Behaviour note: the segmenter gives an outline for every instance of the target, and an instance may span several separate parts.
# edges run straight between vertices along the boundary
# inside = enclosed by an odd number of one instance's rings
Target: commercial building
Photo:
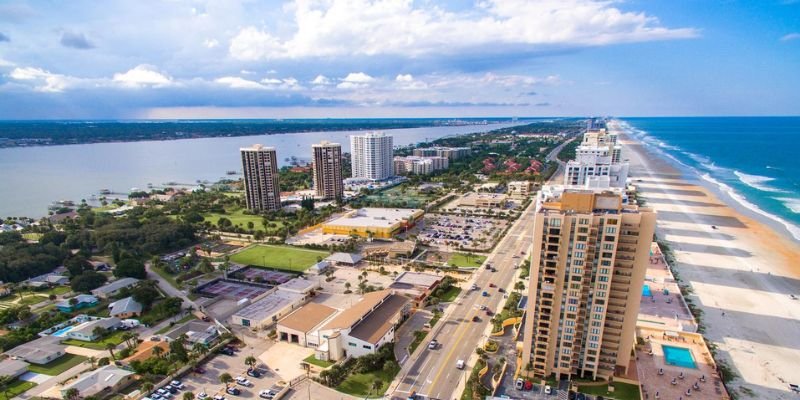
[[[107,365],[82,375],[72,383],[66,385],[61,388],[61,394],[63,398],[67,398],[66,394],[72,389],[77,389],[80,398],[94,397],[99,398],[103,398],[124,388],[135,381],[135,373],[118,367],[113,365]]]
[[[281,209],[279,181],[279,174],[276,149],[257,144],[250,147],[240,148],[243,170],[246,205],[248,209],[257,211],[270,210],[276,210]]]
[[[616,374],[626,374],[635,337],[635,327],[656,219],[655,213],[650,209],[625,204],[620,190],[594,190],[546,187],[537,198],[537,211],[534,221],[533,249],[522,359],[536,377],[577,375],[582,377],[607,379]]]
[[[384,344],[392,342],[394,338],[395,327],[409,315],[410,309],[409,299],[390,290],[383,290],[365,294],[361,300],[341,312],[325,324],[318,332],[322,342],[317,348],[315,354],[318,359],[335,361],[350,357],[358,357],[373,353]]]
[[[318,328],[336,314],[337,310],[333,308],[320,304],[314,303],[309,303],[295,311],[282,320],[278,322],[277,328],[277,332],[279,340],[295,343],[305,347],[319,347],[319,341]]]
[[[582,142],[577,148],[575,160],[567,161],[564,184],[569,185],[583,186],[587,188],[600,188],[617,187],[624,188],[627,184],[629,163],[621,161],[621,146],[617,144],[617,134],[608,132],[604,126],[594,122],[584,136]]]
[[[342,199],[344,194],[344,186],[342,172],[342,153],[340,144],[324,141],[319,144],[312,145],[313,155],[313,184],[316,196],[326,199]]]
[[[431,147],[429,148],[418,148],[413,150],[413,155],[420,157],[444,157],[452,160],[464,157],[470,154],[471,149],[467,147]]]
[[[363,178],[375,181],[383,180],[393,176],[393,137],[379,132],[372,132],[362,135],[354,135],[350,137],[351,143],[351,165],[353,178]]]
[[[397,277],[393,283],[389,287],[397,292],[413,299],[413,305],[418,308],[424,306],[425,301],[441,282],[442,278],[436,275],[424,273],[405,271]]]
[[[323,233],[328,234],[349,235],[353,234],[367,238],[373,238],[390,239],[395,235],[411,227],[423,216],[424,212],[418,209],[361,208],[347,213],[340,217],[324,223],[322,227]]]
[[[532,195],[534,192],[535,187],[534,182],[530,181],[512,181],[507,184],[507,192],[509,196],[516,197],[526,197]]]
[[[401,175],[410,174],[423,175],[432,173],[435,171],[447,169],[449,165],[449,161],[448,158],[435,156],[431,157],[423,157],[413,156],[399,157],[394,157],[394,171],[395,175]]]
[[[458,205],[464,207],[486,208],[495,209],[505,209],[508,203],[509,196],[505,194],[489,193],[467,193],[459,200]]]
[[[125,277],[116,280],[108,284],[95,289],[90,292],[99,298],[106,299],[115,295],[119,293],[122,289],[131,287],[139,282],[139,280],[135,278]]]
[[[231,317],[231,323],[241,326],[256,329],[262,329],[277,323],[277,321],[290,313],[302,304],[307,297],[302,294],[286,291],[275,290],[262,298],[252,303],[233,313]]]

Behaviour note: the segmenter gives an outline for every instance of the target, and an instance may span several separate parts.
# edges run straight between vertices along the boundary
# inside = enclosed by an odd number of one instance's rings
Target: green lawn
[[[30,233],[26,233],[22,234],[22,237],[27,240],[36,241],[38,241],[41,237],[44,234],[39,233],[31,232]]]
[[[325,258],[330,254],[329,252],[299,248],[288,246],[258,245],[248,248],[232,256],[231,261],[236,263],[274,268],[278,269],[301,272],[318,262],[318,258]]]
[[[193,314],[189,314],[172,324],[168,324],[164,327],[155,332],[155,334],[163,334],[176,327],[196,318],[197,317]]]
[[[408,351],[409,351],[409,354],[413,354],[413,353],[416,349],[422,342],[427,335],[428,331],[415,331],[414,334],[414,340],[410,343]]]
[[[461,291],[461,288],[457,286],[451,286],[448,290],[444,292],[440,299],[441,302],[451,302],[455,300],[458,295]]]
[[[607,385],[593,386],[579,386],[577,391],[588,394],[604,396],[605,398],[623,400],[636,400],[640,399],[640,395],[638,386],[619,382],[614,383],[615,392],[607,392]]]
[[[56,376],[73,367],[85,361],[87,358],[83,356],[71,354],[65,354],[65,355],[47,364],[43,365],[29,364],[29,371],[52,376]]]
[[[468,255],[465,253],[453,253],[447,262],[447,264],[454,267],[469,268],[479,268],[486,259],[486,256],[482,255]]]
[[[259,215],[250,215],[244,213],[245,209],[236,209],[232,210],[226,210],[226,214],[212,213],[207,213],[203,214],[204,220],[210,222],[216,226],[220,218],[224,217],[230,220],[233,225],[244,229],[248,229],[248,222],[253,222],[254,230],[259,231],[265,231],[262,221],[263,217]],[[282,227],[284,225],[279,221],[269,221],[275,225],[275,227],[270,229],[277,229]]]
[[[122,331],[117,331],[98,341],[90,342],[81,341],[81,340],[70,339],[62,341],[62,344],[75,346],[93,349],[98,350],[106,350],[106,346],[109,342],[115,345],[118,345],[123,342],[122,336],[126,332]]]
[[[26,391],[36,386],[36,383],[32,382],[25,381],[17,379],[12,382],[8,385],[5,393],[0,391],[0,400],[5,400],[13,398]],[[6,393],[9,395],[6,398]]]
[[[332,362],[317,359],[313,354],[303,360],[304,361],[310,364],[312,364],[318,366],[322,368],[327,368],[335,364]]]
[[[388,373],[382,370],[363,374],[352,374],[345,379],[336,389],[339,391],[358,397],[365,398],[380,398],[386,391],[389,385],[399,371],[399,367]],[[376,391],[371,389],[374,381],[380,379],[382,382],[381,388]]]

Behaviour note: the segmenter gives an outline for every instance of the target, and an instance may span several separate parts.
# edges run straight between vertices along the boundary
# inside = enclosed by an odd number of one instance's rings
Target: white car
[[[186,386],[177,380],[172,380],[170,383],[171,386],[178,389],[182,389]]]
[[[549,395],[552,394],[552,388],[548,385],[547,384],[544,388],[544,393]]]
[[[162,388],[161,388],[157,390],[157,393],[163,398],[168,399],[174,396],[168,391]]]
[[[464,360],[458,360],[456,366],[459,369],[463,369],[465,368],[465,364]]]
[[[259,393],[259,397],[266,399],[271,399],[274,397],[274,393],[272,391],[268,390],[261,390]]]
[[[209,397],[207,393],[203,392],[202,392],[197,395],[197,397],[198,399],[203,400],[208,398]]]
[[[224,396],[220,395],[215,395],[213,398],[213,400],[226,400]]]
[[[251,384],[251,382],[245,378],[240,376],[237,376],[235,379],[236,383],[243,386],[249,387]]]

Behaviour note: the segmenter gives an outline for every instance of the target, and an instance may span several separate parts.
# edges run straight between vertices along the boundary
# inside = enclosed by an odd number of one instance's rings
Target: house
[[[76,211],[72,210],[64,213],[55,214],[49,217],[48,218],[49,222],[55,225],[60,224],[69,219],[77,219],[80,215]]]
[[[418,308],[423,306],[425,301],[441,282],[442,278],[436,275],[416,272],[406,271],[399,275],[389,287],[404,295],[413,299],[414,307]]]
[[[24,283],[28,286],[33,288],[48,287],[58,285],[69,285],[69,279],[64,274],[66,270],[65,266],[60,266],[50,272],[27,279]]]
[[[235,312],[231,317],[231,322],[234,324],[255,329],[260,329],[274,324],[280,319],[288,314],[304,302],[305,296],[296,292],[275,290],[257,301]]]
[[[60,338],[51,336],[45,336],[27,343],[22,344],[4,353],[13,359],[22,360],[32,364],[42,365],[47,364],[61,357],[65,354],[65,350],[66,346],[59,344]]]
[[[358,254],[337,252],[330,255],[324,260],[330,262],[337,266],[354,266],[360,262],[363,257]]]
[[[66,398],[66,393],[71,389],[77,389],[80,397],[85,398],[90,396],[98,398],[102,398],[112,393],[114,393],[126,387],[134,381],[134,372],[123,369],[113,365],[106,365],[95,370],[85,373],[73,382],[62,387],[61,392],[62,397]]]
[[[121,325],[121,319],[114,317],[109,318],[104,318],[85,322],[75,327],[66,333],[65,336],[70,339],[74,339],[88,342],[97,340],[101,338],[104,334],[98,334],[97,329],[100,328],[105,332],[114,330]]]
[[[102,261],[92,261],[90,260],[89,262],[92,266],[95,271],[107,271],[111,270],[111,266],[107,263]]]
[[[23,361],[12,359],[7,359],[0,362],[0,376],[9,377],[7,378],[13,379],[27,372],[29,364]]]
[[[60,311],[65,312],[72,312],[83,308],[92,307],[97,305],[99,301],[95,296],[84,294],[80,294],[72,298],[63,300],[56,304],[56,308]],[[76,301],[73,305],[73,298]]]
[[[219,336],[219,331],[216,326],[212,323],[200,321],[190,321],[166,333],[165,336],[172,340],[177,340],[182,335],[186,334],[186,341],[191,344],[198,343],[208,346],[216,340]]]
[[[141,304],[136,301],[131,297],[126,297],[126,298],[118,300],[108,305],[110,311],[109,315],[113,317],[121,318],[127,318],[136,317],[140,316],[143,308]]]
[[[325,324],[319,331],[322,341],[315,354],[318,359],[335,361],[351,357],[358,357],[368,354],[372,354],[384,344],[394,341],[395,327],[409,315],[411,309],[409,299],[388,289],[365,294],[361,301],[344,310]]]
[[[335,315],[338,310],[321,304],[313,303],[309,303],[295,311],[280,321],[277,326],[277,332],[279,340],[295,343],[305,347],[319,347],[319,336],[315,333],[321,325]]]
[[[115,295],[121,290],[125,288],[129,288],[139,282],[139,280],[135,278],[125,277],[117,280],[106,285],[100,287],[91,291],[91,293],[100,298],[106,299]]]

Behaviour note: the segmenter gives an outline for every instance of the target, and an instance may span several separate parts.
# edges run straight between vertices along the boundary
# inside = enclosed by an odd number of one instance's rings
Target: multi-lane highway
[[[473,280],[464,285],[464,290],[440,323],[436,325],[418,351],[405,362],[399,376],[400,382],[390,394],[393,399],[405,399],[413,392],[426,398],[448,399],[457,398],[461,395],[455,391],[465,379],[472,368],[468,364],[462,371],[456,367],[458,360],[468,361],[488,329],[490,317],[479,307],[484,306],[493,312],[500,310],[505,302],[503,293],[499,292],[499,288],[509,289],[512,285],[516,270],[514,266],[520,264],[524,259],[523,251],[527,255],[532,239],[532,227],[535,205],[533,201],[510,229],[491,254],[482,268],[474,274]],[[426,345],[431,339],[435,339],[441,344],[437,349],[429,350]],[[473,282],[478,286],[478,290],[468,290]],[[494,266],[496,273],[489,270],[486,265]],[[490,296],[483,296],[485,290]],[[472,321],[478,315],[479,321]]]

